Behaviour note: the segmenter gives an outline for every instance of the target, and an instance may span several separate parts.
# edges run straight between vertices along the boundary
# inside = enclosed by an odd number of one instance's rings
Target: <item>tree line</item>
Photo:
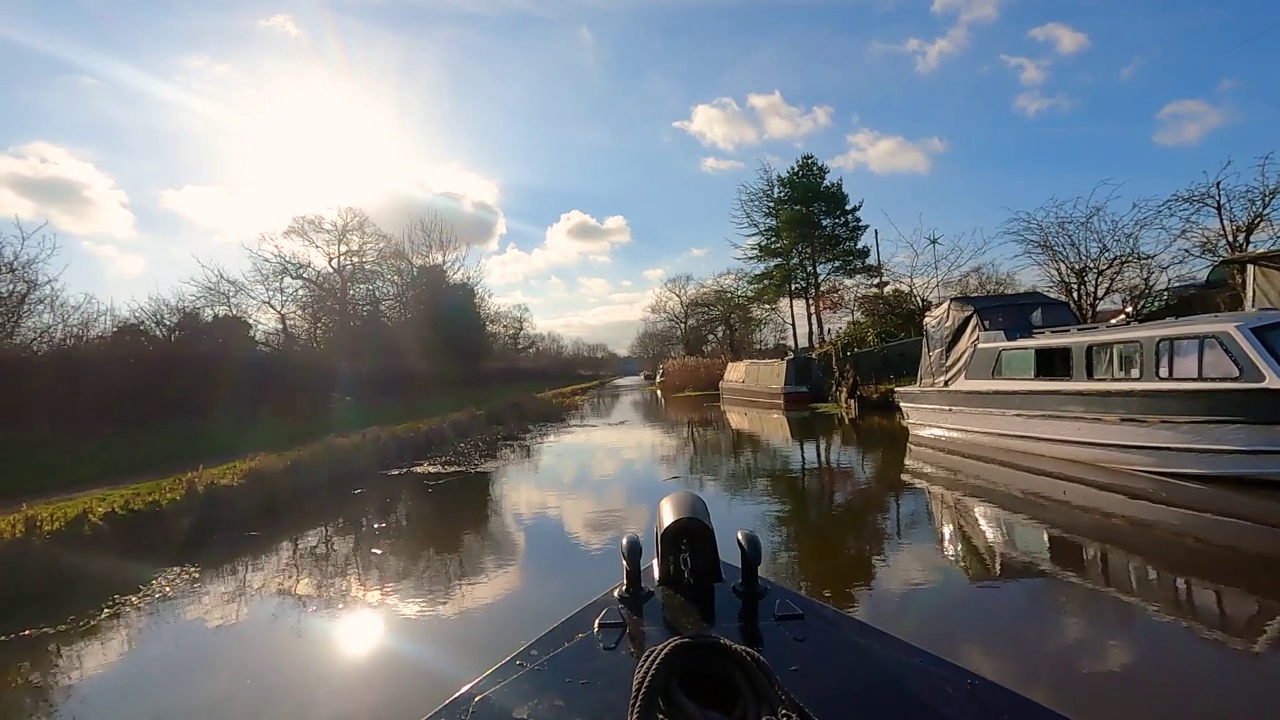
[[[341,398],[373,402],[394,401],[464,383],[541,375],[607,371],[616,357],[607,346],[537,330],[527,305],[502,305],[483,287],[481,262],[448,224],[435,215],[421,215],[394,233],[383,230],[358,208],[342,208],[332,214],[296,216],[283,231],[265,233],[244,246],[245,258],[236,268],[202,261],[198,273],[167,294],[155,294],[119,308],[88,295],[70,293],[61,280],[57,239],[42,226],[31,228],[16,220],[9,231],[0,231],[0,378],[0,405],[7,409],[0,426],[4,431],[111,430],[189,419],[287,417],[323,412]]]
[[[701,279],[687,274],[671,277],[657,289],[631,347],[631,355],[656,361],[677,355],[718,356],[727,359],[769,356],[835,342],[853,350],[918,336],[927,310],[947,298],[1038,290],[1065,300],[1084,322],[1096,322],[1110,310],[1140,317],[1165,305],[1177,289],[1202,278],[1211,265],[1232,255],[1280,246],[1280,173],[1270,152],[1244,168],[1230,159],[1167,196],[1125,197],[1122,183],[1105,180],[1080,196],[1051,198],[1033,209],[1011,209],[991,236],[979,231],[944,234],[922,222],[905,231],[885,216],[885,238],[862,221],[863,201],[852,201],[842,181],[812,154],[804,154],[782,173],[763,163],[754,178],[740,185],[729,216],[739,237],[731,242],[741,265]],[[1236,293],[1243,291],[1243,274],[1234,270],[1229,279]]]

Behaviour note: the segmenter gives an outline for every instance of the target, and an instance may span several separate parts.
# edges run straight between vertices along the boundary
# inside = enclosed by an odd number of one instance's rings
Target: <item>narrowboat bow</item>
[[[736,533],[741,567],[720,561],[715,533],[705,501],[692,492],[678,491],[660,501],[655,529],[656,558],[645,567],[640,537],[632,533],[621,540],[623,580],[465,688],[428,716],[428,720],[498,720],[548,718],[707,719],[721,717],[761,720],[765,718],[1060,718],[1056,713],[1012,691],[834,609],[759,578],[762,550],[758,537],[747,529]]]

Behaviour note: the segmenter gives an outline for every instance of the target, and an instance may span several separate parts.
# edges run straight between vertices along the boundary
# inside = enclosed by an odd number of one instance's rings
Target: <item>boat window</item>
[[[1240,370],[1218,338],[1207,337],[1203,339],[1201,363],[1201,377],[1208,379],[1233,379],[1240,377]]]
[[[1125,342],[1102,345],[1089,346],[1088,367],[1089,378],[1098,380],[1141,379],[1141,344],[1136,342]]]
[[[812,383],[812,366],[810,362],[804,361],[798,361],[791,364],[793,377],[793,381],[788,384],[807,387]]]
[[[1161,338],[1157,343],[1157,377],[1164,379],[1176,379],[1231,380],[1241,377],[1240,368],[1220,340],[1214,337]]]
[[[1280,363],[1280,322],[1262,327],[1254,328],[1253,332],[1276,361]]]
[[[1049,347],[1045,348],[1021,348],[1000,350],[994,372],[994,377],[1004,379],[1070,379],[1072,375],[1072,366],[1071,347]]]

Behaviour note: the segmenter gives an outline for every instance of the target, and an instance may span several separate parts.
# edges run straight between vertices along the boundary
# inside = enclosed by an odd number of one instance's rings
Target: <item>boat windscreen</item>
[[[1038,305],[1012,305],[984,308],[977,311],[983,325],[983,330],[1026,330],[1070,326],[1078,323],[1075,313],[1067,306],[1061,303]]]
[[[1253,331],[1258,338],[1277,363],[1280,363],[1280,323],[1274,323],[1269,325],[1256,328]]]

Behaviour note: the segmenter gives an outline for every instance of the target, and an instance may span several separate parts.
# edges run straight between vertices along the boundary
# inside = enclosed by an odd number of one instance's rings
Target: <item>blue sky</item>
[[[345,204],[365,206],[389,227],[423,207],[440,211],[488,257],[490,285],[500,298],[528,301],[540,326],[625,348],[655,282],[677,272],[709,273],[733,263],[728,212],[736,188],[762,158],[783,166],[806,150],[833,164],[875,228],[924,222],[946,233],[995,228],[1009,209],[1032,206],[1055,194],[1082,193],[1104,178],[1123,179],[1134,193],[1166,193],[1230,156],[1243,160],[1274,149],[1280,105],[1275,76],[1280,5],[1259,1],[1062,0],[336,0],[329,2],[232,2],[0,0],[0,75],[8,105],[0,124],[0,214],[50,222],[62,241],[68,286],[120,300],[171,286],[194,271],[196,257],[235,262],[241,241],[282,226],[292,214]]]

